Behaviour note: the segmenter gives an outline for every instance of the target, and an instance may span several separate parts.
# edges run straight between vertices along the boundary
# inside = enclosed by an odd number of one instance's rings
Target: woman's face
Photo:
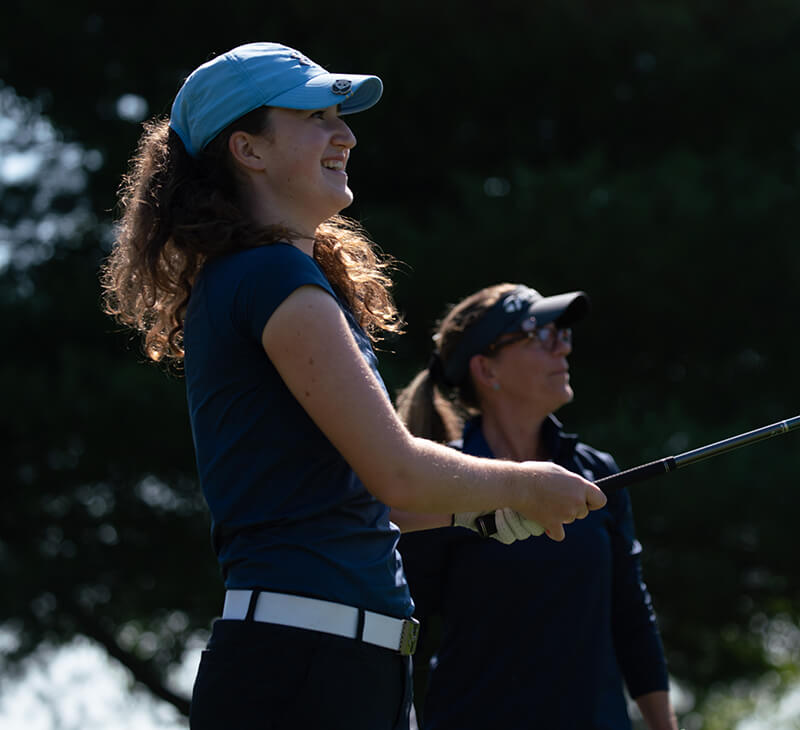
[[[315,110],[270,109],[270,130],[255,143],[266,164],[264,184],[259,189],[263,198],[262,202],[276,222],[283,223],[296,230],[312,233],[320,223],[350,205],[353,199],[345,170],[351,149],[357,144],[355,136],[339,115],[337,105],[323,109]]]
[[[529,337],[521,339],[515,334],[505,336],[495,344],[500,346],[491,357],[494,379],[498,387],[494,392],[504,398],[510,398],[521,404],[528,404],[545,415],[553,412],[573,399],[574,394],[570,384],[569,366],[567,360],[572,348],[570,330],[559,330],[552,324],[542,329],[550,330],[550,341],[544,342],[538,335],[538,331],[531,332]],[[511,343],[503,345],[506,339]]]

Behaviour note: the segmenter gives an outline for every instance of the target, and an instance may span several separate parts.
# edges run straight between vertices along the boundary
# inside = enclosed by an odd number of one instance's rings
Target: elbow
[[[409,512],[418,511],[418,499],[414,492],[414,481],[402,466],[395,469],[381,470],[382,473],[373,475],[368,480],[364,480],[365,485],[370,493],[386,505],[394,510]]]
[[[386,505],[393,509],[410,512],[420,511],[420,476],[414,471],[415,453],[412,444],[404,444],[402,448],[397,449],[389,456],[367,470],[362,476],[362,480],[370,493]]]

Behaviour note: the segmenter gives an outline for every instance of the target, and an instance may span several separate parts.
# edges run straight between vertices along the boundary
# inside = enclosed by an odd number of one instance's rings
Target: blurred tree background
[[[144,363],[138,341],[101,314],[96,271],[111,241],[116,189],[146,117],[165,114],[183,77],[213,54],[252,40],[277,40],[298,48],[331,70],[379,74],[387,87],[380,105],[351,121],[359,142],[348,169],[357,200],[348,212],[398,261],[396,299],[408,322],[407,334],[384,344],[381,369],[392,393],[404,385],[428,359],[432,326],[447,304],[489,283],[520,280],[547,294],[582,288],[593,297],[593,316],[578,328],[572,364],[576,401],[559,413],[568,428],[613,454],[624,468],[797,415],[800,398],[796,320],[800,264],[798,197],[800,150],[800,5],[789,0],[618,0],[548,0],[471,5],[460,2],[326,5],[311,0],[274,9],[246,0],[220,7],[180,0],[140,11],[98,3],[7,0],[0,12],[0,335],[5,355],[0,362],[3,509],[0,513],[0,624],[16,638],[3,652],[1,671],[10,672],[39,645],[85,635],[100,643],[153,693],[185,711],[188,700],[169,686],[169,669],[201,638],[221,606],[222,588],[208,537],[208,520],[197,486],[182,380]],[[797,437],[789,435],[659,479],[632,492],[648,583],[657,606],[672,674],[692,697],[693,724],[729,690],[752,680],[778,688],[797,678],[800,661],[800,575],[797,569]]]

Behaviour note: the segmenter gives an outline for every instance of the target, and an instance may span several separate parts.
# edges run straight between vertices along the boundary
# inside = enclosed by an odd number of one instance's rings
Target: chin
[[[336,215],[351,205],[354,199],[353,195],[348,188],[347,193],[341,194],[338,199],[334,210],[331,212],[330,216]]]

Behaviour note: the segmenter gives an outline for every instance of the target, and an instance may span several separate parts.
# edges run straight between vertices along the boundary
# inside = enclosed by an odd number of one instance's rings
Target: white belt
[[[359,608],[323,600],[287,594],[259,590],[253,615],[255,621],[318,631],[355,639],[396,651],[404,655],[413,654],[416,647],[419,625],[417,619],[400,619],[369,611],[363,611],[363,626],[359,635]],[[222,617],[227,620],[244,620],[247,616],[253,590],[227,590]]]

